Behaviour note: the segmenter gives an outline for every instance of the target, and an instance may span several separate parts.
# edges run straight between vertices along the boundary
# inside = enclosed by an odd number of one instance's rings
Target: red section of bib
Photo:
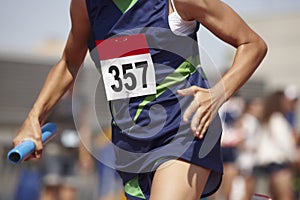
[[[97,49],[100,60],[105,60],[115,58],[119,58],[123,57],[149,53],[149,48],[144,34],[136,34],[138,35],[123,36],[115,38],[111,38],[104,40],[98,40],[96,41]]]

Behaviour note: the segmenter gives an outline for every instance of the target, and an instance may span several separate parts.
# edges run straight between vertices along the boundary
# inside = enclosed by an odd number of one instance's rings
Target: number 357
[[[137,85],[137,75],[141,73],[136,73],[136,69],[142,69],[142,77],[138,77],[139,80],[141,78],[142,82],[142,86],[143,88],[147,88],[147,71],[148,65],[147,61],[141,61],[141,62],[122,64],[121,67],[122,72],[120,72],[120,70],[117,66],[113,65],[108,68],[108,72],[113,75],[115,82],[115,83],[111,85],[111,88],[116,92],[121,92],[124,86],[127,90],[132,90],[136,89]]]

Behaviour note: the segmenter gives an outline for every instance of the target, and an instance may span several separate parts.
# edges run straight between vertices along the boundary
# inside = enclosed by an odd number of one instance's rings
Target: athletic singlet
[[[151,173],[162,163],[167,160],[179,158],[189,162],[212,170],[203,193],[203,197],[212,194],[220,185],[222,174],[222,162],[220,150],[221,124],[218,115],[213,121],[203,139],[194,138],[193,134],[190,129],[190,125],[182,122],[182,115],[194,97],[180,97],[175,91],[195,85],[204,88],[209,87],[206,77],[200,65],[197,39],[198,22],[195,29],[187,36],[176,35],[171,31],[168,19],[169,0],[86,0],[91,28],[91,35],[89,45],[90,53],[97,67],[103,76],[107,99],[109,100],[112,117],[112,138],[116,159],[116,168],[119,172],[125,185],[125,192],[133,199],[148,199],[151,186],[151,180],[144,181],[143,175]]]

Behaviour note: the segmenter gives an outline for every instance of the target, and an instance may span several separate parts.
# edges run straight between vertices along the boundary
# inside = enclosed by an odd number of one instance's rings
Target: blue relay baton
[[[33,141],[29,140],[25,140],[25,141],[15,147],[11,150],[9,151],[7,156],[9,161],[14,164],[21,163],[24,159],[35,151],[35,144]],[[42,134],[42,143],[45,144],[54,137],[57,130],[57,126],[55,124],[51,123],[46,123],[46,124],[42,126],[41,130]]]

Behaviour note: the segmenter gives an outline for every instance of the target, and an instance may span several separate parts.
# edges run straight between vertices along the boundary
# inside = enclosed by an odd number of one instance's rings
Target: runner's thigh
[[[155,173],[153,180],[151,191],[150,200],[160,200],[162,199],[167,200],[199,200],[204,187],[210,173],[210,170],[187,162],[180,160],[170,160],[160,166]]]

